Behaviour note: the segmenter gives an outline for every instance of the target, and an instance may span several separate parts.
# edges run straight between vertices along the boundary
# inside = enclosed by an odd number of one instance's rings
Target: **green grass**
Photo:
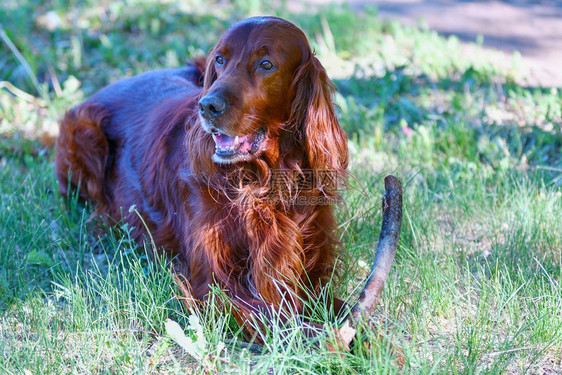
[[[562,101],[562,95],[556,89],[519,87],[518,56],[505,57],[422,28],[411,28],[380,19],[372,8],[359,15],[343,7],[328,7],[302,15],[252,2],[235,1],[209,10],[206,2],[193,0],[186,3],[142,1],[66,2],[4,1],[0,7],[2,46],[0,55],[0,137],[0,373],[12,373],[202,373],[357,374],[370,373],[521,373],[562,372]],[[331,355],[323,344],[313,348],[306,343],[296,323],[268,333],[264,354],[254,353],[233,345],[241,336],[228,313],[210,307],[195,313],[184,310],[168,259],[146,255],[150,252],[130,239],[127,225],[101,229],[90,219],[91,207],[59,196],[54,176],[52,138],[56,136],[57,122],[64,111],[110,82],[151,69],[177,66],[209,50],[220,34],[233,22],[254,13],[277,14],[301,25],[337,85],[340,120],[350,138],[352,179],[338,214],[345,250],[340,258],[342,279],[328,286],[352,303],[373,259],[372,247],[380,226],[380,198],[385,174],[393,173],[404,182],[404,222],[396,261],[372,321],[377,329],[363,333],[372,348],[351,354]],[[166,335],[166,319],[178,322],[193,342],[184,349]],[[407,364],[401,369],[394,364],[391,344],[402,348]],[[318,322],[330,323],[328,312],[317,306]],[[192,323],[194,313],[200,318],[200,326]],[[219,290],[211,298],[222,298]]]

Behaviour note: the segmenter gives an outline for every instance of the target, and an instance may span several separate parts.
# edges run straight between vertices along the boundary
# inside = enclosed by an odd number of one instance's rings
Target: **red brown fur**
[[[285,299],[299,312],[302,308],[301,298],[316,292],[333,274],[337,243],[335,236],[336,225],[332,205],[338,198],[336,186],[323,180],[326,170],[333,176],[344,176],[347,165],[347,138],[337,121],[331,100],[333,86],[320,63],[313,54],[304,34],[289,22],[273,17],[257,17],[242,21],[227,31],[210,54],[203,72],[201,60],[187,68],[153,71],[112,84],[68,112],[62,122],[57,147],[56,168],[61,194],[80,186],[80,198],[96,201],[98,213],[118,220],[122,217],[135,228],[134,235],[140,241],[147,235],[137,213],[128,213],[133,204],[147,224],[156,245],[177,256],[178,270],[186,279],[195,298],[203,300],[215,282],[241,311],[241,322],[265,306],[279,307]],[[237,151],[217,152],[212,132],[229,148],[238,145],[232,138],[240,134],[241,145]],[[307,175],[314,188],[304,188],[297,180]]]

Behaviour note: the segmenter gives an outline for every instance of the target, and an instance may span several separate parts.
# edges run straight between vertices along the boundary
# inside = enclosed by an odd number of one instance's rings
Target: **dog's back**
[[[177,174],[182,166],[172,164],[170,160],[182,160],[171,156],[182,148],[185,135],[185,119],[188,114],[178,115],[178,107],[187,111],[197,107],[193,103],[200,91],[198,84],[202,72],[191,66],[186,68],[158,70],[121,80],[102,89],[81,104],[66,113],[61,123],[55,163],[60,192],[65,195],[78,188],[81,199],[97,202],[97,212],[118,219],[129,212],[120,213],[121,209],[127,210],[131,205],[143,202],[142,211],[151,213],[151,220],[159,224],[163,219],[171,223],[172,218],[163,218],[159,207],[165,203],[161,201],[175,196],[168,194],[159,194],[152,182],[162,174]],[[164,140],[169,144],[159,145]],[[174,181],[178,179],[171,178],[165,180]]]

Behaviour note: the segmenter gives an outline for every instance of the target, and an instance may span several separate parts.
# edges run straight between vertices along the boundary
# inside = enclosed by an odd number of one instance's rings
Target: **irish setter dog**
[[[134,237],[141,242],[148,233],[139,216],[143,218],[156,246],[176,256],[177,271],[183,275],[194,298],[203,301],[214,283],[218,285],[236,306],[241,321],[246,321],[253,314],[288,303],[297,311],[303,311],[303,301],[316,293],[333,274],[337,245],[333,204],[338,198],[336,179],[345,175],[348,159],[346,135],[338,123],[332,102],[333,86],[302,31],[290,22],[274,17],[253,17],[235,24],[223,35],[206,60],[196,61],[188,67],[153,71],[109,85],[67,113],[61,123],[56,156],[56,168],[61,194],[69,194],[69,190],[78,189],[81,199],[96,201],[98,214],[117,220],[123,219],[134,227]],[[137,212],[129,212],[132,205]]]

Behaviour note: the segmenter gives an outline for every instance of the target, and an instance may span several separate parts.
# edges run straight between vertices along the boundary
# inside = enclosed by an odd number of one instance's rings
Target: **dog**
[[[142,242],[149,231],[156,246],[175,257],[176,268],[194,299],[204,301],[212,285],[218,285],[236,308],[238,321],[243,325],[256,314],[279,309],[302,312],[306,301],[314,297],[335,273],[334,265],[338,250],[334,205],[339,201],[338,186],[345,178],[348,162],[347,136],[337,120],[332,101],[334,86],[310,46],[304,33],[294,24],[276,17],[252,17],[235,24],[222,36],[205,61],[196,59],[189,67],[153,71],[119,81],[104,88],[68,112],[61,121],[55,163],[60,192],[65,196],[78,189],[80,199],[96,202],[96,214],[117,220],[122,219],[133,227],[133,237]],[[337,298],[334,303],[338,311],[343,304]],[[137,212],[128,212],[133,205]]]

